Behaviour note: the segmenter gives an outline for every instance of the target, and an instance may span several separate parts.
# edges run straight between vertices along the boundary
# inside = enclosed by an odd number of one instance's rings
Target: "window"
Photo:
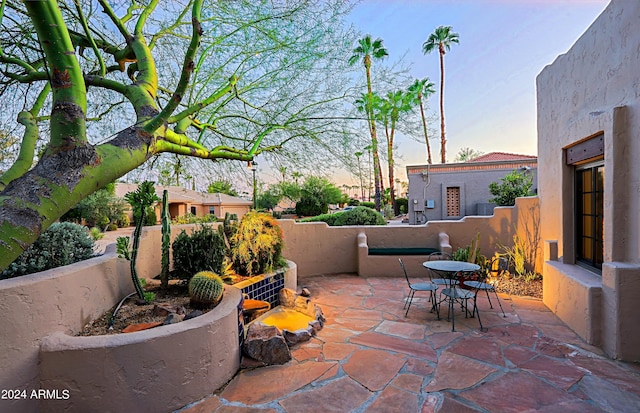
[[[214,206],[209,206],[209,214],[211,215],[215,215],[215,210]]]
[[[604,205],[604,166],[602,161],[577,167],[576,168],[576,261],[601,270],[603,261],[603,227]]]
[[[461,216],[460,207],[460,187],[446,187],[446,212],[448,217],[457,217]]]
[[[196,215],[197,210],[195,206],[191,206],[190,209],[191,214]]]

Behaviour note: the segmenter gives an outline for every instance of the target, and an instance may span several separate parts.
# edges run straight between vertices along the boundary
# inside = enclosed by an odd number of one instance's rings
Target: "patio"
[[[284,365],[242,370],[224,387],[209,397],[177,411],[181,413],[201,413],[241,411],[288,412],[500,412],[637,412],[640,408],[640,365],[610,360],[598,348],[586,344],[545,307],[541,301],[522,297],[501,296],[507,317],[503,318],[499,308],[490,309],[485,297],[478,298],[485,333],[479,332],[477,319],[456,317],[456,331],[452,332],[445,311],[440,321],[429,310],[427,295],[416,294],[408,318],[404,317],[403,303],[409,288],[402,278],[363,278],[352,275],[331,275],[299,279],[299,285],[311,291],[313,301],[322,307],[327,321],[323,330],[313,339],[294,348],[292,361]]]

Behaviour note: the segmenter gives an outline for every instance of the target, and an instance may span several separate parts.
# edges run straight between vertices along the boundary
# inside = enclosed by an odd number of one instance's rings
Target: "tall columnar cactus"
[[[138,217],[133,235],[133,243],[130,255],[130,263],[131,275],[134,286],[139,299],[143,300],[145,297],[140,281],[137,275],[136,264],[140,238],[147,208],[155,204],[160,200],[155,193],[153,182],[147,181],[143,181],[135,191],[127,193],[124,198],[133,207],[134,216]]]
[[[224,289],[224,283],[221,277],[214,273],[209,271],[201,271],[192,277],[189,283],[190,304],[196,308],[208,308],[213,307],[219,303],[222,297]]]
[[[163,193],[161,218],[162,228],[162,247],[161,270],[161,284],[163,288],[168,288],[169,268],[169,260],[170,238],[171,230],[170,225],[171,221],[169,212],[168,199],[168,191],[164,189]]]

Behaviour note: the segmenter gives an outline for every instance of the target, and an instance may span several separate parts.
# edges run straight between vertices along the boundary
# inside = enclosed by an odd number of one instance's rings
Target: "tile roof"
[[[505,161],[528,160],[536,160],[538,156],[509,153],[501,152],[491,152],[473,159],[467,162],[490,162]]]

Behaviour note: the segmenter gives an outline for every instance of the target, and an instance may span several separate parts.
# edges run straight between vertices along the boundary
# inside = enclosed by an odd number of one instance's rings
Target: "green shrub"
[[[106,231],[114,231],[118,229],[118,225],[114,223],[111,223],[106,227]]]
[[[196,273],[202,271],[211,271],[215,273],[220,273],[225,252],[225,246],[223,238],[212,226],[202,225],[189,236],[183,229],[172,244],[173,262],[173,276],[182,279],[189,279]]]
[[[337,212],[333,214],[324,214],[312,217],[302,219],[301,222],[324,222],[331,226],[362,225],[386,225],[386,221],[381,214],[369,208],[360,206],[350,210]]]
[[[373,202],[365,201],[363,202],[362,202],[358,205],[360,206],[369,207],[367,208],[375,209],[375,203]]]
[[[243,215],[236,232],[231,238],[231,258],[235,271],[241,275],[255,275],[267,272],[283,264],[281,253],[283,246],[283,233],[276,220],[268,214],[253,211]]]
[[[122,213],[117,217],[116,221],[116,225],[120,228],[126,228],[130,226],[130,220],[127,214],[123,213]]]
[[[191,213],[185,213],[187,214],[177,217],[176,217],[171,220],[172,224],[176,224],[178,225],[183,224],[206,223],[210,223],[217,222],[218,218],[212,214],[208,214],[202,217],[198,217]]]
[[[396,214],[403,214],[407,213],[408,209],[408,199],[406,198],[396,198],[395,201],[395,210]]]
[[[311,217],[304,218],[299,221],[302,222],[324,222],[328,224],[329,226],[333,226],[337,225],[335,224],[339,216],[340,216],[345,213],[341,211],[342,212],[337,212],[333,214],[323,214]]]
[[[296,214],[299,216],[315,216],[328,213],[328,204],[319,199],[315,197],[302,195],[304,196],[296,203]]]
[[[340,214],[335,223],[336,226],[357,225],[386,225],[386,221],[382,215],[376,211],[367,207],[359,206],[355,208],[341,213]]]
[[[533,177],[531,174],[514,170],[514,171],[506,175],[502,178],[500,183],[496,182],[492,182],[489,186],[489,191],[495,197],[488,200],[499,206],[514,206],[516,198],[531,195],[531,188],[533,184]]]
[[[29,274],[67,265],[90,258],[94,255],[94,241],[91,237],[87,228],[78,224],[67,222],[53,223],[34,243],[0,274],[0,278],[9,278]]]
[[[94,240],[98,240],[103,238],[105,236],[104,235],[100,230],[100,229],[96,227],[92,227],[89,231],[89,233],[90,237]]]

